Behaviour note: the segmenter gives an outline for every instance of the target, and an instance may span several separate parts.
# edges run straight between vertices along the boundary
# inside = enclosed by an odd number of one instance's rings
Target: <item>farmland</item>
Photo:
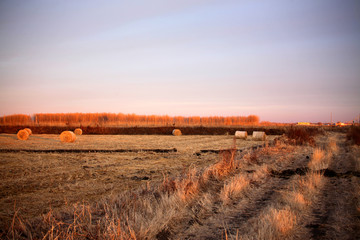
[[[22,213],[31,217],[47,212],[50,208],[60,208],[68,204],[72,204],[78,201],[94,201],[108,195],[116,194],[125,190],[133,189],[150,181],[157,181],[162,180],[163,174],[172,175],[177,175],[191,166],[205,167],[218,161],[218,155],[205,150],[217,150],[231,147],[233,140],[232,136],[183,136],[179,137],[169,136],[143,135],[139,136],[109,135],[86,135],[78,136],[76,143],[61,143],[58,135],[47,134],[41,135],[33,135],[26,141],[18,141],[15,134],[0,134],[0,151],[13,150],[14,152],[1,152],[1,164],[0,175],[2,180],[1,184],[1,215],[2,222],[11,216],[15,200]],[[250,141],[238,141],[237,148],[248,148],[261,143],[249,140]],[[75,150],[75,153],[68,152],[64,153],[60,150]],[[55,150],[48,154],[46,150]],[[24,152],[28,150],[40,152]],[[98,151],[89,153],[87,150]],[[269,141],[275,138],[271,135]],[[164,153],[160,150],[170,150]],[[124,150],[120,154],[117,150]],[[206,153],[201,153],[202,149]]]
[[[359,234],[359,191],[360,149],[346,140],[345,134],[336,132],[325,132],[314,136],[314,142],[296,145],[294,141],[283,136],[268,136],[267,143],[251,140],[237,140],[234,147],[233,135],[194,135],[190,136],[130,135],[83,135],[78,137],[75,143],[60,143],[58,135],[49,134],[33,135],[26,141],[16,140],[15,134],[0,134],[0,169],[1,183],[0,216],[2,228],[10,230],[3,232],[3,238],[36,236],[50,239],[71,237],[77,239],[115,238],[120,239],[219,239],[227,237],[231,239],[328,239],[334,236],[338,239],[352,239]],[[223,153],[218,150],[231,148]],[[15,214],[15,222],[10,225]]]

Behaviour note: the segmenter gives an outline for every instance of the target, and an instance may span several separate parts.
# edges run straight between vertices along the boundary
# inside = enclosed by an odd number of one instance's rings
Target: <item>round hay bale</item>
[[[238,139],[247,139],[248,133],[247,135],[247,131],[236,131],[235,133],[235,137]]]
[[[19,130],[17,134],[17,138],[20,140],[27,140],[29,136],[29,135],[28,131],[27,131],[23,129],[21,130]]]
[[[181,136],[182,134],[180,130],[178,129],[174,129],[172,132],[173,135],[176,136]]]
[[[60,135],[60,140],[63,142],[67,142],[71,143],[75,141],[76,139],[76,135],[71,131],[63,131]]]
[[[82,135],[83,132],[81,128],[76,128],[74,131],[75,135]]]
[[[32,130],[29,128],[24,128],[24,130],[25,130],[30,134],[28,135],[32,135]]]
[[[266,136],[265,132],[261,131],[254,131],[252,137],[253,140],[260,141],[264,141],[266,140]]]

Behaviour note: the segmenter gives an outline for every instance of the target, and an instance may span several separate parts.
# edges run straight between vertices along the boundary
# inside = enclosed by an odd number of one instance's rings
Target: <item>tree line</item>
[[[51,124],[82,125],[90,124],[103,125],[160,125],[178,125],[176,126],[185,125],[224,126],[259,124],[259,117],[255,115],[243,116],[211,116],[207,117],[193,116],[186,117],[182,116],[154,115],[145,115],[114,113],[39,113],[33,115],[17,114],[0,117],[0,124],[11,125],[24,125],[29,124],[31,125],[36,124],[40,125],[45,124]]]

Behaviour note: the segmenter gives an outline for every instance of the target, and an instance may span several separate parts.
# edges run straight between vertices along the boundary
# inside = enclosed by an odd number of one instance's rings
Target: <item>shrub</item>
[[[291,127],[286,133],[286,135],[289,139],[294,141],[296,145],[303,145],[307,143],[311,145],[314,145],[315,143],[314,136],[321,133],[321,132],[318,128],[314,128],[296,127]]]
[[[356,126],[358,127],[352,126],[347,133],[347,139],[352,141],[354,144],[359,145],[360,145],[360,127]]]

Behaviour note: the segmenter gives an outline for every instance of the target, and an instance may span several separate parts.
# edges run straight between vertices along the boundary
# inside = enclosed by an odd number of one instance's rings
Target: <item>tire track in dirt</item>
[[[356,210],[356,200],[354,196],[355,189],[360,183],[358,176],[344,178],[327,178],[323,190],[317,202],[314,206],[312,214],[312,221],[308,224],[306,226],[312,239],[355,239],[360,236],[360,224],[359,215]],[[345,141],[345,136],[341,134],[336,134],[337,144],[339,148],[339,152],[333,155],[329,168],[337,172],[345,174],[354,171],[355,158],[360,156],[354,156],[350,148]]]
[[[221,201],[217,200],[213,201],[212,212],[207,214],[202,218],[197,216],[192,226],[188,226],[184,229],[176,231],[181,234],[176,235],[176,239],[224,239],[224,231],[226,230],[228,234],[232,234],[236,235],[237,231],[244,232],[248,222],[252,219],[256,219],[268,205],[278,197],[280,191],[288,186],[288,184],[291,180],[291,177],[283,178],[276,178],[269,175],[259,181],[252,181],[250,185],[250,189],[243,198],[241,198],[234,202],[229,206],[224,206]],[[307,163],[308,158],[303,157],[303,152],[295,154],[295,159],[293,154],[289,154],[286,156],[287,160],[281,159],[281,166],[285,165],[286,167],[303,166]],[[241,169],[235,174],[243,174],[250,177],[255,171],[251,170]],[[210,193],[216,199],[224,183],[220,187],[212,189]],[[264,160],[259,159],[261,163]]]
[[[164,153],[177,152],[177,151],[176,147],[172,149],[42,149],[44,150],[36,149],[0,149],[0,153],[18,153],[22,152],[37,153],[128,153],[151,152],[160,153]]]
[[[248,195],[246,199],[240,199],[239,202],[234,205],[229,209],[225,210],[225,212],[221,212],[213,217],[211,220],[203,224],[202,230],[199,229],[197,232],[201,232],[203,235],[189,235],[186,239],[208,239],[215,240],[224,238],[224,231],[227,231],[228,234],[236,235],[237,231],[242,233],[245,229],[241,226],[245,226],[248,221],[252,219],[256,219],[261,213],[273,200],[276,196],[278,191],[284,188],[288,181],[287,179],[276,179],[270,178],[266,183],[259,186],[255,189]]]

